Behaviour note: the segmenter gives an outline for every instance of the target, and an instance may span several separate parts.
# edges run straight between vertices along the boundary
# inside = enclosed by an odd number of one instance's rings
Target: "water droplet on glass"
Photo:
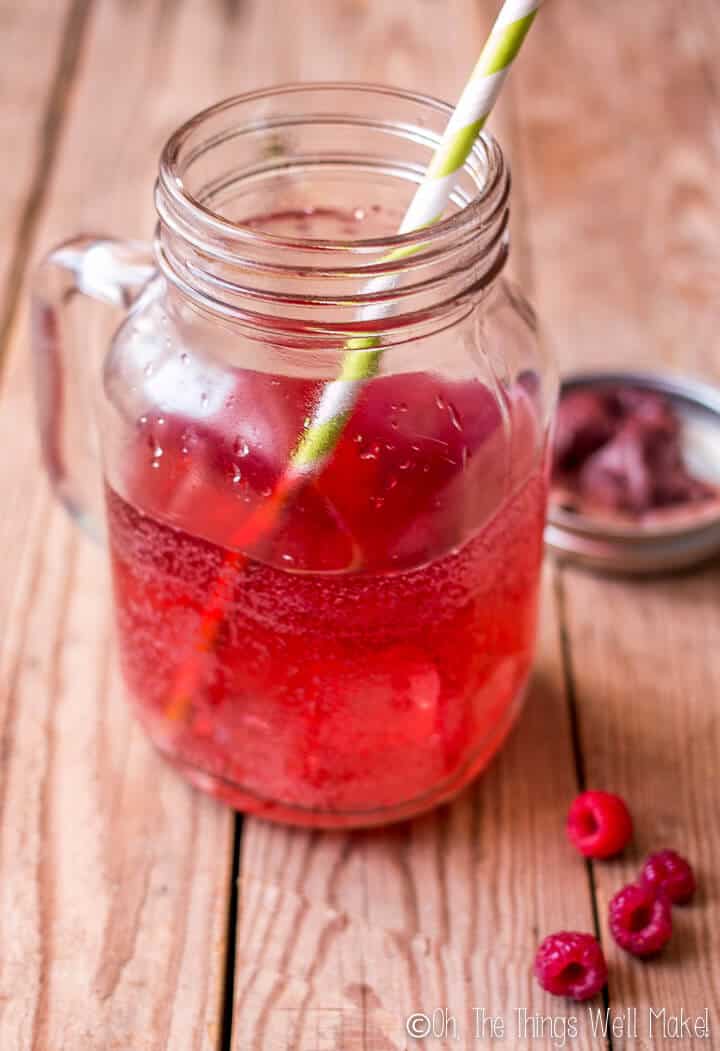
[[[429,473],[430,469],[430,465],[428,464],[424,464],[422,469],[424,473]]]
[[[183,456],[185,456],[189,454],[189,450],[186,446],[182,446],[180,451]]]
[[[394,450],[395,447],[393,443],[387,442],[385,442],[384,445],[385,450],[390,452]]]
[[[232,484],[238,484],[242,479],[242,475],[239,469],[236,467],[232,476]]]
[[[180,355],[180,359],[183,364],[188,364],[189,360],[189,354],[186,352],[182,352]]]
[[[387,494],[397,487],[398,481],[395,477],[391,477],[386,480],[385,485],[385,490]]]
[[[365,209],[361,208],[356,208],[353,213],[354,220],[360,221],[364,219],[366,215]]]
[[[408,411],[408,407],[407,403],[401,402],[398,407],[398,411],[401,413],[407,413]]]
[[[461,462],[463,469],[466,467],[468,460],[469,453],[468,452],[468,447],[464,444],[461,451]]]
[[[363,436],[359,433],[355,435],[354,440],[358,444],[362,442],[363,440]]]
[[[271,487],[266,487],[261,491],[261,495],[265,498],[269,497],[271,495],[272,491]]]
[[[379,510],[383,506],[385,501],[383,496],[374,496],[370,498],[370,502],[372,506]]]
[[[399,465],[399,470],[405,471],[409,469],[414,465],[411,459],[407,459],[402,461]]]
[[[233,447],[235,454],[242,458],[246,457],[250,451],[248,443],[243,439],[239,438],[235,440]]]
[[[153,363],[148,363],[144,368],[144,376],[149,377],[153,374],[154,368]]]
[[[444,399],[441,395],[437,395],[435,400],[437,406],[439,410],[444,410],[446,406]]]
[[[155,459],[154,458],[151,462],[151,468],[155,469],[159,469],[160,465],[160,464],[159,460]]]
[[[208,395],[206,392],[202,392],[200,396],[201,404],[204,406],[206,406],[208,402]]]
[[[447,405],[447,410],[454,428],[461,432],[463,429],[461,421],[458,413],[454,406],[449,402]]]
[[[284,562],[289,563],[294,563],[295,559],[292,555],[288,553],[284,553],[281,557]]]
[[[390,425],[392,429],[397,430],[399,426],[399,424],[397,420],[394,419],[390,421]]]
[[[371,447],[360,452],[359,457],[362,460],[377,460],[377,451],[375,447]]]
[[[164,451],[162,447],[158,445],[156,445],[153,450],[153,457],[156,459],[162,457]]]
[[[144,426],[148,423],[148,419],[147,415],[143,415],[138,418],[138,423],[140,426]]]
[[[163,426],[164,425],[166,421],[164,417],[160,415],[157,419],[157,424],[161,426]]]

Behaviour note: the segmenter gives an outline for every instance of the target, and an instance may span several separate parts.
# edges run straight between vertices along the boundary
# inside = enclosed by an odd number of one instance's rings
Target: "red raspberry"
[[[618,892],[611,901],[609,907],[609,924],[612,935],[619,946],[634,956],[645,957],[657,954],[666,944],[672,935],[671,902],[666,893],[638,884],[630,884]]]
[[[641,872],[640,881],[647,887],[665,892],[673,904],[687,904],[692,898],[696,889],[696,882],[694,872],[688,861],[672,850],[666,849],[650,855],[646,858]]]
[[[567,819],[567,834],[571,842],[585,857],[598,858],[608,858],[621,852],[632,837],[632,819],[625,803],[619,796],[601,791],[586,791],[579,795],[571,805]]]
[[[582,1000],[590,999],[599,993],[607,983],[608,973],[606,961],[601,947],[596,938],[589,934],[563,931],[548,936],[542,942],[537,952],[534,965],[534,973],[541,987],[552,994]]]

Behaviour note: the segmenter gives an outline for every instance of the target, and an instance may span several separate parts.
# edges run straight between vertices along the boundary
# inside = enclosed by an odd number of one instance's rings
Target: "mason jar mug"
[[[519,712],[533,656],[546,498],[547,436],[555,395],[555,377],[540,348],[533,311],[502,274],[508,251],[509,175],[499,144],[482,134],[457,180],[445,219],[416,233],[395,233],[451,111],[433,99],[363,85],[289,86],[235,98],[203,112],[174,133],[162,153],[156,190],[158,223],[154,246],[83,237],[56,248],[38,272],[32,326],[44,458],[58,494],[76,518],[105,534],[112,567],[119,658],[131,706],[156,748],[194,784],[245,811],[296,824],[324,827],[381,824],[430,808],[453,795],[490,760]],[[111,340],[93,360],[75,302],[81,294],[125,311]],[[87,423],[91,403],[102,464],[103,515],[94,506]]]

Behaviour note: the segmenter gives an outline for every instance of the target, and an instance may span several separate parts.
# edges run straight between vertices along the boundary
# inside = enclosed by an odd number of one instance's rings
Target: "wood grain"
[[[537,38],[515,72],[513,86],[518,100],[519,159],[525,173],[535,275],[535,293],[563,367],[662,363],[689,371],[717,371],[714,353],[720,313],[717,239],[714,227],[720,203],[720,188],[715,177],[720,121],[707,76],[714,21],[700,18],[697,5],[687,7],[662,0],[652,5],[588,4],[583,9],[582,30],[570,0],[558,0],[546,6],[536,28]],[[573,32],[563,32],[569,17]]]
[[[0,136],[7,160],[4,166],[2,196],[0,200],[0,294],[3,298],[0,313],[0,365],[8,332],[16,306],[29,242],[34,230],[49,169],[52,165],[68,92],[77,61],[87,12],[85,0],[61,0],[51,5],[39,0],[21,4],[5,4],[0,10],[0,32],[3,60],[0,66]],[[44,28],[38,33],[39,23]]]
[[[715,175],[720,157],[717,93],[712,79],[720,32],[715,4],[585,5],[582,33],[561,33],[578,12],[572,2],[557,0],[538,22],[538,47],[529,51],[516,79],[522,159],[528,203],[529,236],[536,297],[548,319],[564,368],[618,364],[663,365],[718,380],[717,344],[720,274],[720,195]],[[720,1025],[719,907],[712,869],[720,850],[720,798],[714,773],[720,746],[720,648],[719,569],[717,563],[684,576],[632,582],[599,578],[570,568],[562,570],[561,585],[585,778],[589,786],[619,790],[631,803],[637,822],[636,847],[623,862],[594,866],[598,908],[611,964],[610,999],[615,1009],[638,1007],[641,1033],[648,1042],[648,1008],[698,1015],[707,1008]],[[676,911],[676,932],[670,950],[658,962],[642,967],[614,948],[606,927],[607,902],[617,889],[634,877],[646,851],[672,845],[696,862],[705,886],[697,907]],[[669,1050],[679,1043],[656,1028],[651,1047]],[[707,1046],[706,1040],[680,1043],[683,1047]],[[615,1039],[614,1051],[632,1044]]]

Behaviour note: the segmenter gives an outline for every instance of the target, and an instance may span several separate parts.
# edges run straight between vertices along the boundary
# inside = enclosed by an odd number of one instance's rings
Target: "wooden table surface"
[[[147,237],[152,227],[152,181],[159,147],[180,120],[220,97],[277,81],[336,78],[381,81],[455,98],[493,16],[491,0],[0,0],[0,122],[3,164],[0,204],[0,335],[3,365],[0,424],[0,1038],[1,1051],[357,1051],[387,1051],[415,1045],[403,1033],[407,1014],[447,1009],[448,1036],[424,1041],[424,1047],[556,1048],[563,1018],[580,1015],[573,1048],[720,1048],[720,813],[717,772],[720,755],[720,564],[671,578],[626,582],[547,564],[537,669],[525,716],[500,757],[468,793],[441,812],[383,832],[314,834],[241,819],[187,786],[157,758],[128,714],[112,658],[110,607],[103,554],[79,535],[49,494],[34,438],[25,302],[29,273],[40,251],[78,230]],[[514,165],[514,268],[542,314],[562,365],[663,364],[719,380],[720,280],[720,8],[715,0],[547,0],[493,122]],[[678,912],[674,942],[658,961],[643,965],[620,953],[607,934],[606,905],[614,890],[632,877],[645,850],[672,844],[696,861],[704,886],[697,906]],[[538,938],[558,928],[598,930],[610,963],[609,1005],[639,1010],[638,1039],[593,1037],[585,1012],[542,994],[529,973]],[[620,862],[586,865],[565,843],[562,823],[569,800],[584,785],[618,790],[630,801],[638,824],[635,847]],[[714,1036],[705,1041],[646,1033],[648,1008],[698,1015],[708,1007]],[[473,1007],[506,1020],[506,1038],[475,1040]],[[555,1033],[519,1030],[522,1010],[552,1017]]]

